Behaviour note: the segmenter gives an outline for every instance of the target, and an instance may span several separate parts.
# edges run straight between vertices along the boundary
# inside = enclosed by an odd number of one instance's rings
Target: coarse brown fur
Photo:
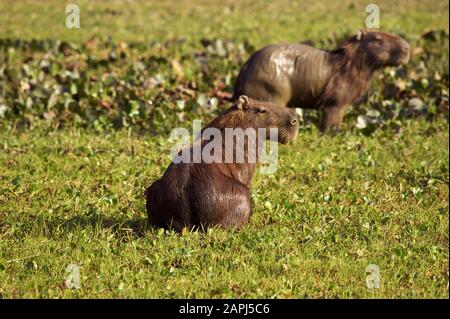
[[[249,152],[251,140],[246,138],[244,152],[244,162],[236,161],[238,154],[234,153],[232,160],[227,163],[222,155],[218,155],[212,152],[216,160],[212,162],[206,162],[203,158],[198,162],[178,162],[172,161],[161,179],[154,182],[146,191],[147,211],[150,224],[158,227],[171,228],[180,231],[184,228],[190,229],[195,228],[205,229],[212,226],[231,227],[239,227],[248,222],[252,211],[252,203],[249,188],[257,164],[259,151],[256,152],[256,161],[250,161]],[[204,128],[200,137],[186,149],[193,160],[194,149],[199,146],[201,151],[214,140],[204,136],[207,128],[216,128],[222,133],[219,145],[225,154],[225,129],[278,128],[278,142],[285,144],[296,137],[298,130],[298,119],[296,114],[291,110],[277,106],[271,103],[257,101],[242,95],[232,107],[220,115]],[[233,152],[237,152],[235,140],[233,140]],[[270,139],[269,134],[265,134],[262,139]]]
[[[372,77],[375,71],[386,66],[396,66],[409,62],[410,48],[408,43],[398,36],[382,32],[371,32],[361,31],[355,36],[351,37],[340,44],[337,49],[330,51],[321,50],[307,45],[297,44],[271,45],[255,52],[241,69],[234,88],[234,97],[244,94],[260,100],[268,100],[282,106],[319,109],[323,110],[322,130],[340,129],[346,109],[368,91]]]

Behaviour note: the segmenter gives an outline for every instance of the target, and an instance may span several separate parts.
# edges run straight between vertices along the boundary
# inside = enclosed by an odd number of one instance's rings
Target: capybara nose
[[[410,45],[407,41],[402,39],[401,44],[401,48],[404,53],[409,53],[410,51]]]
[[[299,120],[297,114],[292,112],[289,117],[289,123],[292,127],[293,126],[297,125]]]
[[[410,58],[411,50],[410,46],[408,42],[404,41],[401,49],[404,55],[404,57],[402,63],[406,64],[407,63],[408,63]]]
[[[404,46],[403,44],[402,51],[405,53],[409,53],[410,49],[410,48],[409,44],[405,44]]]

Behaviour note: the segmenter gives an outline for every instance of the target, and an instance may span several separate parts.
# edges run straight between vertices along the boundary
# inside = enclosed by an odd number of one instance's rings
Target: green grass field
[[[0,0],[0,298],[417,298],[449,298],[449,240],[448,7],[448,1],[380,1],[382,30],[404,35],[416,50],[410,64],[401,70],[387,69],[376,77],[370,96],[345,118],[345,131],[335,135],[321,135],[316,127],[317,115],[313,112],[307,116],[294,143],[279,146],[279,168],[274,175],[256,174],[252,187],[254,213],[250,223],[241,230],[210,229],[207,233],[193,232],[176,233],[147,227],[143,192],[150,183],[161,176],[170,161],[170,130],[177,126],[190,127],[192,119],[209,120],[229,104],[216,98],[215,91],[230,92],[238,68],[252,51],[268,43],[313,40],[320,47],[332,47],[337,40],[365,26],[365,1],[199,1],[69,1],[80,4],[81,29],[69,30],[64,27],[66,1],[18,1]],[[66,268],[70,263],[80,266],[81,289],[66,288]],[[367,265],[376,264],[380,271],[380,288],[370,289],[366,285]],[[373,116],[373,109],[379,113],[372,125],[362,130],[356,127],[357,116]],[[409,104],[413,96],[421,99],[426,106],[419,111]]]

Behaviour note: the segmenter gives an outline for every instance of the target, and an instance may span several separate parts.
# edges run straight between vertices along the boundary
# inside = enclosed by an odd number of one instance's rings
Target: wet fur
[[[399,65],[408,62],[410,48],[406,41],[397,36],[382,32],[363,32],[342,42],[337,49],[330,51],[321,50],[307,45],[297,44],[271,45],[254,53],[242,68],[236,81],[234,91],[234,97],[244,94],[257,99],[270,101],[283,106],[319,109],[323,110],[322,130],[340,129],[346,109],[368,91],[372,77],[375,71],[383,67]]]

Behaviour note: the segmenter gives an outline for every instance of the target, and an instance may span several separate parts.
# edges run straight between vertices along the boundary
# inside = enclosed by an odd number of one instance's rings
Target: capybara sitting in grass
[[[278,134],[276,141],[284,144],[294,139],[297,135],[299,122],[296,113],[289,109],[277,106],[269,102],[256,101],[245,96],[240,96],[233,106],[220,115],[201,131],[201,136],[187,148],[189,156],[193,156],[197,149],[201,151],[211,146],[212,141],[218,143],[212,154],[214,161],[203,158],[196,162],[178,162],[172,161],[161,179],[154,182],[146,191],[147,211],[150,224],[158,227],[171,228],[180,231],[184,228],[190,229],[195,228],[203,230],[213,226],[228,227],[239,227],[248,222],[252,212],[252,204],[249,188],[260,154],[261,146],[261,141],[274,138],[265,129],[277,129]],[[244,146],[240,148],[243,153],[239,155],[238,142],[238,134],[231,137],[231,142],[232,149],[231,160],[225,158],[230,139],[226,140],[229,129],[237,129],[237,132],[255,132],[256,139],[248,138],[244,140]],[[214,129],[222,134],[212,139],[204,134],[209,129]],[[256,149],[256,153],[251,152]]]
[[[392,34],[381,32],[368,32],[360,30],[357,35],[349,38],[342,42],[336,50],[327,51],[301,44],[284,44],[268,46],[254,53],[241,69],[234,87],[234,99],[243,94],[259,100],[266,100],[282,106],[318,109],[324,110],[321,128],[323,132],[332,129],[340,129],[346,109],[365,93],[369,88],[371,79],[375,71],[386,66],[397,66],[408,62],[410,55],[410,46],[404,39]]]

